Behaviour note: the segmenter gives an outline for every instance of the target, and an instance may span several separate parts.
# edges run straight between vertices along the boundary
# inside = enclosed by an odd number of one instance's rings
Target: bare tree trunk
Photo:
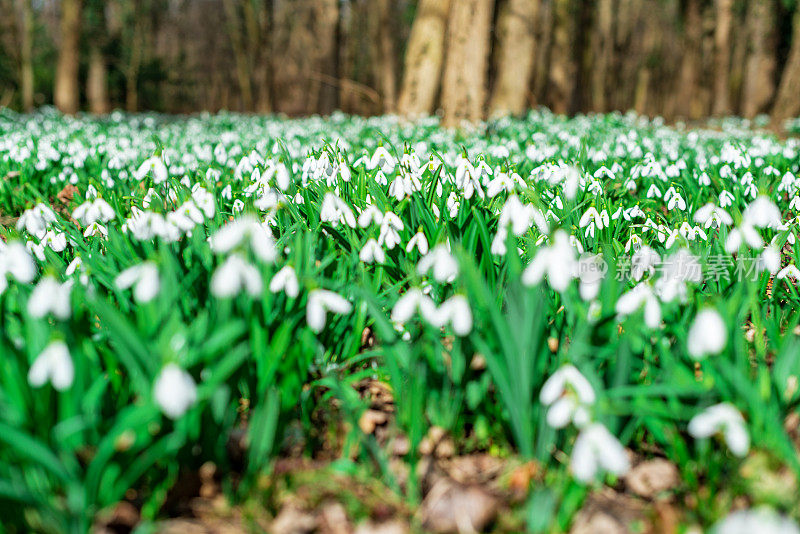
[[[138,109],[138,82],[139,72],[143,58],[144,39],[142,23],[140,15],[134,10],[135,19],[130,47],[130,58],[126,73],[126,111],[135,113]]]
[[[33,39],[33,12],[31,4],[31,0],[20,0],[20,48],[20,83],[23,109],[30,112],[34,107],[34,81],[32,43]]]
[[[235,62],[238,84],[240,89],[243,111],[253,111],[253,101],[250,68],[250,63],[248,59],[241,30],[240,18],[237,7],[234,0],[223,0],[223,5],[225,12],[228,32],[231,42]]]
[[[507,0],[500,11],[496,31],[499,37],[497,61],[497,76],[489,104],[490,116],[499,116],[507,114],[520,114],[525,110],[530,83],[531,73],[535,56],[535,27],[540,0]]]
[[[570,0],[554,0],[553,11],[553,38],[550,61],[549,84],[549,100],[551,109],[554,113],[561,114],[567,113],[572,100],[576,67],[572,55],[572,36],[574,23]]]
[[[448,27],[447,56],[443,78],[442,97],[442,106],[444,114],[443,124],[448,127],[459,126],[465,121],[473,122],[481,120],[484,114],[485,96],[493,5],[493,0],[460,0],[451,6],[451,10]]]
[[[397,75],[395,61],[395,44],[393,38],[393,33],[387,30],[392,27],[392,7],[389,0],[373,0],[370,6],[373,10],[374,25],[371,31],[376,51],[376,56],[373,60],[375,67],[375,76],[377,83],[377,87],[381,97],[383,113],[394,113],[397,105]]]
[[[614,18],[613,7],[613,0],[597,0],[596,22],[592,40],[592,51],[595,58],[593,62],[591,75],[592,109],[597,112],[604,112],[608,109],[606,92],[607,88],[607,75],[612,62],[614,40],[613,39],[613,22]]]
[[[552,0],[541,0],[540,7],[536,22],[535,49],[535,57],[531,85],[532,94],[529,103],[530,108],[542,103],[545,101],[545,92],[547,88],[549,71],[549,61],[552,42],[552,25],[553,17]]]
[[[697,93],[700,80],[700,70],[702,49],[701,45],[703,29],[700,8],[700,0],[688,0],[684,18],[684,46],[678,86],[676,111],[678,115],[687,119],[699,119],[699,111]]]
[[[746,117],[751,118],[760,113],[765,111],[775,92],[775,82],[776,64],[774,32],[775,22],[775,14],[772,0],[751,0],[748,6],[747,18],[749,25],[749,38],[751,49],[745,67],[742,102],[742,114]]]
[[[338,0],[315,0],[315,38],[317,45],[317,56],[314,68],[318,70],[325,79],[319,86],[319,98],[315,103],[320,114],[327,115],[336,110],[339,104],[339,90],[340,82],[339,78],[338,51],[340,28],[340,17]]]
[[[715,46],[713,104],[712,113],[719,116],[730,114],[730,73],[731,51],[731,35],[733,0],[716,0],[716,23],[714,39]]]
[[[790,52],[781,79],[773,111],[773,118],[777,121],[781,121],[800,114],[800,7],[797,7],[793,19],[793,27]]]
[[[105,114],[109,112],[110,106],[108,97],[107,74],[107,69],[104,57],[100,48],[96,45],[92,45],[90,50],[89,65],[86,88],[90,111],[94,114]]]
[[[441,69],[444,57],[445,37],[450,0],[420,0],[406,49],[404,73],[398,108],[400,114],[410,116],[433,113],[441,78]]]
[[[61,40],[55,77],[54,100],[56,107],[66,114],[75,114],[79,108],[79,84],[78,80],[79,64],[79,48],[82,4],[81,0],[61,0],[61,17],[60,22]]]

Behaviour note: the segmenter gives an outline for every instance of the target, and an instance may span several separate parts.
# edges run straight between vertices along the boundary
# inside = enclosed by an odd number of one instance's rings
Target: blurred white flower
[[[385,254],[383,249],[374,238],[370,238],[360,250],[359,257],[362,262],[370,264],[376,262],[380,264],[385,262]]]
[[[7,286],[7,275],[11,275],[18,281],[24,283],[29,283],[33,281],[36,273],[36,266],[30,254],[25,245],[17,241],[13,241],[7,244],[0,241],[0,295],[4,292]]]
[[[733,221],[729,213],[723,209],[714,205],[713,203],[707,203],[696,211],[694,215],[695,222],[702,224],[707,228],[714,227],[718,228],[731,225]]]
[[[299,283],[295,272],[288,264],[278,271],[273,277],[269,286],[269,290],[273,293],[278,293],[279,291],[283,291],[291,298],[296,298],[299,292]]]
[[[108,234],[107,228],[98,222],[94,222],[87,226],[83,234],[84,237],[90,237],[98,235],[103,238],[107,238]]]
[[[197,390],[195,382],[191,375],[173,363],[168,363],[161,371],[154,383],[154,399],[164,414],[171,419],[178,419],[197,401]]]
[[[145,303],[151,301],[158,293],[160,289],[160,280],[157,267],[153,262],[145,261],[140,264],[127,268],[116,277],[114,282],[116,287],[121,290],[124,290],[134,286],[133,294],[136,301],[140,303]]]
[[[601,230],[609,226],[609,213],[604,209],[600,212],[593,206],[588,208],[579,221],[579,228],[586,228],[585,233],[585,237],[595,237],[595,229]]]
[[[68,389],[72,385],[74,378],[74,365],[67,346],[63,341],[52,341],[38,356],[29,370],[28,377],[29,384],[33,387],[40,387],[49,381],[57,391],[62,391]]]
[[[707,308],[700,311],[696,316],[689,330],[688,335],[687,346],[689,355],[695,359],[700,359],[708,355],[718,354],[724,349],[727,342],[727,328],[724,321],[718,312],[712,308]]]
[[[473,318],[469,304],[466,298],[462,295],[454,295],[441,304],[433,313],[433,317],[429,321],[435,326],[443,326],[449,322],[452,326],[455,334],[461,336],[465,336],[469,334],[472,329],[473,322]]]
[[[324,196],[320,211],[320,218],[321,222],[330,222],[334,227],[343,222],[351,228],[356,228],[356,220],[352,210],[346,202],[333,193],[328,192]]]
[[[555,234],[551,245],[540,247],[532,261],[522,273],[522,283],[528,286],[537,285],[546,274],[551,287],[558,292],[563,292],[568,286],[576,270],[575,250],[572,246],[566,233],[562,230],[558,230]]]
[[[211,292],[215,297],[224,298],[236,296],[243,290],[251,296],[256,297],[261,294],[263,285],[261,274],[257,268],[237,254],[233,253],[229,255],[213,274],[211,278]]]
[[[661,320],[661,311],[660,304],[654,293],[652,288],[643,281],[629,291],[622,295],[617,301],[615,308],[617,313],[622,317],[626,317],[644,306],[644,316],[646,325],[650,328],[657,328]]]
[[[577,480],[585,483],[594,480],[599,470],[603,470],[618,476],[625,474],[631,468],[626,452],[621,444],[602,424],[592,423],[582,429],[577,437],[572,452],[570,465],[574,476]]]
[[[17,221],[16,226],[17,231],[24,229],[30,234],[40,239],[45,235],[51,223],[56,221],[56,215],[50,207],[43,203],[40,203],[32,208],[24,210]]]
[[[779,209],[772,200],[765,196],[759,196],[744,209],[743,216],[743,221],[751,225],[759,228],[776,227],[781,223],[781,214]]]
[[[720,403],[706,409],[691,419],[688,426],[688,433],[696,438],[707,438],[721,431],[727,445],[733,454],[740,457],[745,456],[749,450],[750,439],[741,413],[730,403]]]
[[[139,181],[143,180],[147,175],[147,174],[152,172],[152,176],[155,183],[158,184],[165,183],[169,176],[167,168],[160,156],[152,156],[152,157],[144,161],[134,173],[134,178]]]
[[[73,210],[72,217],[80,222],[83,226],[87,226],[97,221],[104,223],[111,221],[116,217],[116,212],[106,201],[101,198],[97,198],[92,201],[86,201]]]
[[[417,265],[417,270],[418,274],[423,275],[432,269],[434,279],[441,283],[448,282],[452,282],[457,276],[459,272],[459,268],[458,263],[452,255],[445,244],[440,244],[435,247],[427,254],[420,259]]]
[[[62,232],[56,232],[50,229],[44,236],[41,241],[41,244],[47,246],[56,252],[60,252],[66,249],[67,243],[66,235]]]
[[[421,231],[414,234],[407,244],[405,251],[410,254],[415,247],[416,247],[421,255],[424,255],[428,253],[429,248],[427,240],[424,234]]]
[[[777,273],[781,268],[780,259],[780,251],[773,245],[771,244],[766,246],[759,256],[756,265],[758,271],[763,271],[765,270],[773,274]]]
[[[70,296],[72,285],[71,280],[64,283],[60,283],[54,278],[50,276],[45,276],[38,283],[34,289],[28,301],[27,306],[28,312],[32,317],[41,318],[49,314],[51,314],[58,319],[65,320],[69,318],[71,314]]]
[[[547,379],[540,392],[540,401],[549,408],[546,419],[548,424],[554,428],[564,428],[571,420],[578,427],[586,426],[590,419],[587,407],[595,402],[595,393],[591,385],[585,377],[572,364],[565,364]]]
[[[661,260],[660,255],[647,245],[644,245],[631,256],[631,276],[634,281],[640,281],[646,273],[651,276],[655,273],[656,268]]]
[[[272,263],[277,258],[277,251],[269,228],[253,216],[245,215],[235,219],[216,231],[211,237],[209,241],[211,249],[217,253],[227,253],[246,241],[256,257],[265,262]]]
[[[714,525],[711,534],[800,534],[800,527],[790,518],[779,514],[768,508],[738,510],[731,513]]]
[[[344,298],[336,293],[328,290],[320,289],[316,289],[309,292],[308,301],[306,307],[306,316],[307,322],[310,328],[317,333],[321,332],[324,328],[326,320],[326,315],[328,311],[339,314],[346,314],[350,312],[352,308],[352,304]]]
[[[794,280],[795,282],[800,281],[800,270],[793,264],[789,264],[778,272],[779,273],[775,276],[779,279],[790,278]]]

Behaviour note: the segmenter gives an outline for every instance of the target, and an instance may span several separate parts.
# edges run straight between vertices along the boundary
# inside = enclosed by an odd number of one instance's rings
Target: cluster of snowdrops
[[[344,401],[351,381],[368,375],[388,382],[396,395],[398,425],[410,438],[412,458],[429,425],[436,425],[480,448],[499,444],[556,472],[555,501],[626,473],[646,442],[684,470],[707,469],[706,480],[691,484],[725,484],[725,471],[757,448],[799,473],[796,444],[784,423],[800,405],[796,249],[800,204],[800,143],[745,129],[681,131],[628,114],[564,119],[540,110],[521,120],[501,120],[467,133],[439,129],[435,118],[409,124],[393,117],[291,120],[227,115],[174,119],[154,115],[65,118],[52,113],[0,115],[0,209],[6,221],[0,247],[0,347],[5,359],[0,375],[0,500],[28,504],[27,524],[64,526],[114,503],[131,487],[148,487],[155,511],[163,495],[147,484],[177,476],[166,459],[208,457],[223,464],[225,433],[244,427],[250,442],[249,465],[261,469],[281,451],[282,433],[302,409],[309,383]],[[738,512],[719,523],[720,530],[756,520],[793,533],[797,503],[751,502],[754,512]],[[727,512],[710,501],[695,511],[699,522],[718,520]],[[363,332],[375,334],[375,344],[364,345]],[[249,417],[242,417],[241,399],[249,401]]]

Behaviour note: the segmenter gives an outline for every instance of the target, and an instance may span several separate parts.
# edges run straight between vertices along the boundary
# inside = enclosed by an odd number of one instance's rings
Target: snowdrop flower
[[[411,288],[396,301],[391,313],[391,319],[394,323],[402,325],[406,323],[413,315],[417,310],[429,322],[434,323],[438,323],[437,308],[433,301],[421,290],[417,288]]]
[[[718,312],[711,308],[706,308],[697,314],[693,323],[689,330],[687,343],[689,355],[695,359],[700,359],[706,356],[720,353],[725,347],[727,340],[727,328],[724,321]]]
[[[56,221],[56,215],[50,207],[43,203],[39,203],[33,208],[27,209],[23,211],[18,220],[16,226],[17,231],[24,229],[30,234],[40,239],[45,235],[50,224]]]
[[[681,249],[665,259],[662,265],[662,276],[656,281],[655,288],[656,292],[663,302],[670,302],[677,298],[684,302],[687,295],[687,282],[700,283],[702,279],[702,268],[697,257],[693,255],[686,249]]]
[[[555,291],[562,292],[566,289],[574,274],[576,263],[574,250],[566,233],[562,230],[558,230],[554,235],[552,245],[541,247],[537,252],[534,258],[522,274],[522,283],[528,286],[537,285],[546,274],[550,285]]]
[[[652,289],[648,284],[641,282],[618,299],[615,308],[617,313],[622,317],[627,317],[639,309],[644,305],[644,316],[646,325],[650,328],[657,328],[661,320],[661,311],[660,304]]]
[[[28,312],[32,317],[41,318],[49,314],[59,319],[64,320],[68,319],[71,315],[70,294],[72,286],[72,282],[59,283],[56,279],[50,276],[46,276],[41,279],[34,289],[28,301],[27,306]]]
[[[757,262],[757,270],[762,271],[766,270],[773,274],[778,272],[781,268],[780,261],[780,253],[774,245],[771,244],[766,246],[759,256]]]
[[[47,246],[56,252],[60,252],[66,249],[67,243],[66,235],[62,232],[54,232],[53,230],[49,230],[44,236],[41,241],[41,244]]]
[[[357,221],[359,227],[366,228],[372,224],[380,225],[383,219],[383,213],[374,205],[368,205],[360,214]]]
[[[516,195],[511,195],[503,206],[498,222],[498,226],[504,228],[510,224],[513,235],[520,236],[524,235],[535,221],[540,231],[545,234],[549,232],[549,226],[544,216],[540,210],[529,204],[523,204]]]
[[[149,261],[127,268],[116,277],[114,282],[116,287],[121,290],[124,290],[134,286],[134,290],[133,294],[136,301],[140,303],[145,303],[150,301],[158,294],[160,287],[160,280],[158,270],[155,264]]]
[[[431,251],[420,259],[417,265],[417,270],[418,274],[423,275],[432,269],[434,279],[441,283],[447,282],[450,283],[455,279],[459,272],[459,267],[457,261],[451,254],[447,246],[443,244],[439,244]]]
[[[657,266],[661,259],[659,255],[653,249],[645,245],[635,252],[631,258],[631,276],[636,281],[640,281],[645,274],[653,275]]]
[[[249,263],[239,255],[234,253],[228,256],[223,264],[212,274],[210,290],[213,295],[218,298],[226,298],[236,296],[243,290],[253,297],[259,296],[262,291],[262,279],[261,274],[256,267]]]
[[[774,227],[778,226],[781,222],[781,214],[779,209],[772,200],[765,196],[759,196],[745,208],[743,215],[743,220],[754,226],[759,228]]]
[[[152,176],[155,183],[158,184],[164,183],[168,178],[169,174],[166,166],[160,156],[154,156],[144,161],[134,173],[134,178],[139,181],[143,180],[147,175],[147,174],[152,172]]]
[[[29,370],[28,377],[29,384],[33,387],[40,387],[49,381],[57,391],[63,391],[71,387],[74,379],[74,365],[67,346],[63,341],[52,341],[38,356]]]
[[[289,298],[296,298],[299,292],[299,283],[295,271],[289,265],[285,266],[274,275],[269,286],[269,290],[273,293],[284,291]]]
[[[320,214],[320,218],[321,222],[329,222],[336,227],[339,223],[343,223],[352,228],[356,228],[356,220],[352,210],[346,202],[336,195],[330,192],[325,194],[321,207]]]
[[[800,281],[800,270],[793,264],[789,264],[778,272],[779,273],[775,276],[779,279],[790,278],[794,280],[795,282]]]
[[[554,428],[564,428],[571,420],[579,427],[585,426],[590,420],[589,412],[586,407],[595,403],[595,392],[586,378],[572,364],[565,364],[546,380],[540,392],[540,400],[545,406],[550,406],[546,418],[548,425]]]
[[[606,273],[607,265],[602,256],[599,254],[582,257],[577,263],[577,275],[579,279],[579,290],[582,300],[589,301],[595,298],[599,292],[601,285]]]
[[[92,237],[98,235],[103,238],[107,238],[108,234],[107,228],[98,222],[94,222],[87,226],[83,234],[84,237]]]
[[[326,320],[326,314],[328,311],[340,314],[346,314],[350,312],[352,308],[351,303],[341,296],[334,292],[322,289],[316,289],[309,292],[308,301],[306,307],[306,317],[308,325],[314,332],[319,333],[324,329]]]
[[[383,172],[387,174],[393,172],[396,165],[396,160],[388,151],[385,147],[379,146],[375,151],[369,160],[368,167],[371,170],[378,168]]]
[[[424,234],[420,231],[415,234],[409,241],[405,249],[407,253],[411,253],[414,248],[416,247],[421,255],[424,255],[428,253],[429,248],[427,240]]]
[[[739,510],[731,513],[713,526],[712,534],[800,534],[800,527],[790,518],[781,515],[767,508],[759,508],[757,509]]]
[[[462,295],[454,295],[443,303],[434,313],[434,317],[431,322],[435,326],[443,325],[449,322],[452,326],[454,333],[459,336],[465,336],[469,334],[472,328],[473,322],[473,318],[469,304],[466,298]]]
[[[741,457],[745,456],[749,450],[750,439],[746,429],[744,420],[740,412],[731,403],[721,403],[708,408],[691,419],[688,426],[688,432],[695,438],[707,438],[721,431],[727,445],[734,455]]]
[[[385,254],[382,248],[376,240],[371,237],[360,250],[359,257],[363,263],[385,263]]]
[[[100,197],[92,201],[86,201],[73,210],[72,217],[80,222],[83,226],[87,226],[97,221],[104,223],[111,221],[116,217],[116,213],[110,205]]]
[[[217,253],[227,253],[247,240],[255,256],[264,262],[271,263],[277,258],[277,252],[269,229],[252,216],[246,215],[235,219],[218,230],[210,239],[210,248]]]
[[[723,209],[714,205],[713,203],[707,203],[695,212],[694,217],[696,223],[703,224],[705,228],[709,228],[713,226],[717,228],[731,225],[733,221],[729,213]]]
[[[29,283],[33,281],[36,271],[36,267],[32,258],[25,245],[17,241],[10,242],[6,245],[0,241],[0,295],[4,292],[7,286],[7,275],[11,275],[18,281],[22,283]]]
[[[737,228],[732,229],[728,235],[725,245],[725,251],[731,254],[737,252],[741,246],[743,242],[747,243],[751,248],[757,249],[762,247],[764,243],[761,237],[753,226],[743,221],[741,225]]]
[[[393,212],[387,212],[384,215],[381,225],[378,241],[379,244],[384,245],[391,250],[401,242],[399,232],[404,229],[404,224]]]
[[[607,210],[603,209],[601,213],[594,207],[589,207],[579,221],[579,226],[582,228],[586,228],[585,237],[589,236],[594,237],[595,235],[595,229],[601,230],[609,225],[609,216]]]
[[[195,382],[191,375],[173,363],[168,363],[161,371],[154,383],[154,398],[163,413],[171,419],[178,419],[197,401],[197,390]]]
[[[585,483],[592,481],[601,469],[618,476],[625,474],[630,468],[629,460],[622,445],[602,424],[594,423],[583,428],[577,438],[572,452],[570,465],[574,476],[578,481]]]

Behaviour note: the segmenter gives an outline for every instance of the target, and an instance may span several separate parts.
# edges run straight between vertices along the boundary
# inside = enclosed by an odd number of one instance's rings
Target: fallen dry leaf
[[[659,494],[674,488],[678,485],[680,481],[678,469],[674,464],[663,458],[655,458],[655,459],[644,461],[635,466],[624,478],[628,490],[638,496],[650,499],[654,498]]]
[[[464,486],[444,476],[436,482],[426,496],[421,505],[420,511],[423,527],[427,530],[437,533],[457,533],[461,534],[482,531],[494,519],[497,514],[499,503],[497,498],[478,485]]]

